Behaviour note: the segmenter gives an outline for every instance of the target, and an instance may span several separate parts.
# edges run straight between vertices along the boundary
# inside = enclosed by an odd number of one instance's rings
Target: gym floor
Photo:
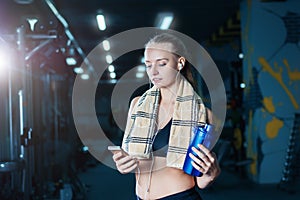
[[[230,169],[222,169],[222,173],[218,178],[215,183],[205,190],[198,190],[204,200],[220,200],[227,199],[234,200],[241,199],[246,200],[255,199],[259,200],[263,199],[282,200],[300,200],[300,191],[291,192],[286,190],[279,189],[277,184],[256,184],[247,178],[243,178],[240,174]],[[123,175],[116,171],[98,162],[95,166],[87,168],[85,171],[79,174],[79,178],[86,187],[87,189],[87,199],[90,200],[117,200],[121,199],[131,200],[135,199],[134,192],[134,175],[132,174]]]

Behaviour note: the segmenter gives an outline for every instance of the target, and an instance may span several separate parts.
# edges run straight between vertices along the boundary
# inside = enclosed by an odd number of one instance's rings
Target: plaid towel
[[[174,112],[172,116],[172,123],[170,132],[168,152],[167,153],[167,166],[182,169],[187,151],[189,145],[191,141],[193,133],[193,127],[203,125],[206,123],[206,110],[201,98],[196,93],[188,81],[181,75],[179,86],[175,103]],[[157,132],[156,122],[160,99],[160,92],[158,88],[154,86],[143,94],[133,109],[131,116],[127,122],[125,133],[123,139],[122,148],[131,155],[134,156],[146,158],[150,158],[153,141]]]

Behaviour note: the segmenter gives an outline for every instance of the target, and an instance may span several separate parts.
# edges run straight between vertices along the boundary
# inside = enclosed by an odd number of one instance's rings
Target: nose
[[[149,74],[153,76],[153,75],[157,75],[159,73],[157,68],[156,64],[153,64],[151,68],[149,70]]]

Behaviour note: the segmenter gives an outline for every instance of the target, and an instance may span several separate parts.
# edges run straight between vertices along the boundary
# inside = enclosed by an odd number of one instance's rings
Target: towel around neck
[[[177,92],[176,93],[176,98],[174,110],[172,117],[172,123],[170,132],[168,152],[167,153],[167,166],[182,169],[188,147],[191,141],[193,134],[193,127],[197,126],[201,126],[205,124],[207,118],[206,113],[206,109],[200,97],[194,90],[190,83],[181,75]],[[160,89],[154,86],[145,92],[139,99],[132,110],[132,113],[126,124],[125,132],[123,137],[122,148],[132,156],[146,158],[150,158],[152,150],[152,144],[157,132],[157,120],[160,97]]]

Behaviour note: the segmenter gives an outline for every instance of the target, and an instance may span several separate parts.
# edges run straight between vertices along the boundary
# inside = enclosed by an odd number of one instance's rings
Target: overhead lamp
[[[167,13],[160,13],[157,18],[157,22],[156,26],[161,29],[164,30],[168,29],[170,26],[173,20],[173,13],[165,12]]]
[[[89,75],[84,73],[83,75],[82,73],[80,77],[82,78],[80,79],[87,80],[89,79]]]
[[[97,16],[96,17],[99,30],[104,31],[106,28],[105,18],[103,14],[97,14]]]
[[[242,82],[241,84],[240,82],[240,88],[242,88],[242,89],[246,88],[246,84]]]
[[[72,42],[69,38],[67,41],[67,46],[70,46]]]
[[[103,43],[103,47],[105,51],[109,51],[110,49],[110,42],[108,40],[104,40]]]
[[[244,54],[243,53],[239,53],[238,56],[241,60],[242,59],[244,58]]]
[[[146,69],[145,65],[141,65],[137,66],[137,71],[140,72],[145,72],[146,70]]]
[[[83,146],[82,149],[83,152],[87,152],[89,150],[88,146]]]
[[[109,65],[108,68],[109,73],[110,72],[114,72],[115,71],[115,67],[113,65]]]
[[[84,72],[82,68],[80,67],[76,67],[73,69],[76,74],[82,74]]]
[[[16,3],[21,4],[29,4],[33,3],[34,0],[14,0]]]
[[[106,54],[106,62],[109,64],[111,64],[113,61],[112,57],[109,53],[107,56]]]
[[[70,66],[73,66],[77,64],[77,62],[75,58],[73,57],[67,57],[66,60],[66,64]]]
[[[116,73],[115,72],[111,72],[110,74],[110,78],[115,79],[116,77]]]
[[[28,18],[26,19],[30,26],[30,30],[33,31],[34,31],[36,23],[38,22],[38,19],[36,18]]]
[[[137,72],[136,74],[136,78],[143,78],[144,77],[144,73],[140,72]]]

